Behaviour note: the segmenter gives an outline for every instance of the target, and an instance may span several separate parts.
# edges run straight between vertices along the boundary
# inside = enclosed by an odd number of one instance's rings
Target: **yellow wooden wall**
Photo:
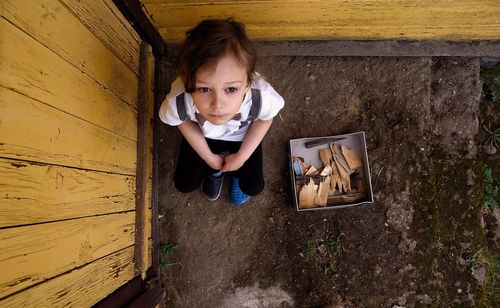
[[[285,0],[240,0],[234,1],[218,0],[141,0],[163,38],[170,43],[181,42],[185,35],[185,31],[204,19],[233,17],[246,24],[250,36],[257,40],[305,40],[328,39],[338,40],[381,39],[415,39],[419,40],[436,39],[464,40],[469,39],[500,39],[500,0],[494,0]]]
[[[134,258],[136,221],[137,120],[138,86],[140,82],[140,39],[110,0],[1,0],[0,28],[0,307],[90,306],[106,296],[138,274],[151,264],[150,251],[146,250],[139,269]],[[142,236],[147,244],[151,242],[150,208],[146,215],[149,225]],[[151,175],[148,170],[149,190]],[[150,194],[145,199],[150,202]]]

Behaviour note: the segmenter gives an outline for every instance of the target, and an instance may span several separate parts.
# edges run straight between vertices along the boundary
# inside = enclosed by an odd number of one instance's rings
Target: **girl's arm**
[[[272,124],[272,119],[267,120],[258,120],[252,123],[248,129],[246,133],[240,148],[237,153],[228,155],[225,159],[222,169],[223,172],[233,171],[239,169],[244,163],[252,154],[260,143]]]
[[[177,126],[181,133],[191,146],[202,159],[213,169],[217,170],[221,170],[224,160],[221,155],[214,154],[210,149],[203,135],[201,130],[198,125],[194,122],[188,120]]]

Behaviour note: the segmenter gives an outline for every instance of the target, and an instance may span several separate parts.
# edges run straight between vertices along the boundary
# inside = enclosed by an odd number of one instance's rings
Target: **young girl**
[[[203,194],[210,200],[215,200],[219,197],[224,175],[230,171],[233,175],[230,200],[233,205],[241,205],[262,191],[264,187],[261,141],[269,129],[273,118],[284,105],[284,100],[254,69],[256,58],[255,48],[246,35],[244,25],[228,18],[228,20],[205,20],[189,31],[181,49],[179,63],[179,77],[172,83],[170,92],[160,107],[159,115],[162,121],[173,126],[177,126],[183,136],[174,177],[175,187],[182,192],[191,192],[201,185]]]

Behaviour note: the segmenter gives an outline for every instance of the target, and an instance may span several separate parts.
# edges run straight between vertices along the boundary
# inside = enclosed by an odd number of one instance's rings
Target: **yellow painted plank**
[[[0,86],[0,157],[26,160],[94,170],[105,171],[122,174],[135,175],[136,169],[136,142],[125,138],[49,106],[13,91]]]
[[[90,307],[130,280],[134,277],[133,252],[133,246],[132,246],[93,262],[85,266],[18,293],[4,299],[0,300],[0,306],[5,308],[16,307]]]
[[[134,243],[135,221],[135,212],[130,212],[78,219],[20,227],[4,229],[0,230],[0,273],[0,298],[7,296],[25,288],[76,268],[129,246]]]
[[[412,1],[378,1],[374,0],[356,1],[333,0],[329,1],[292,1],[276,0],[274,1],[194,1],[187,3],[179,1],[146,4],[148,12],[152,14],[160,33],[169,42],[180,42],[184,37],[184,32],[204,19],[234,17],[247,25],[249,34],[253,39],[266,40],[307,39],[389,39],[393,38],[406,39],[500,39],[500,2],[496,0]]]
[[[173,0],[175,1],[155,0],[140,0],[141,4],[142,4],[146,6],[152,4],[177,4],[180,2]],[[183,2],[186,4],[192,4],[196,3],[198,4],[203,3],[201,4],[205,4],[208,2],[205,0],[193,0],[189,1],[187,0]],[[214,1],[210,1],[211,3],[228,2],[228,0],[216,0]],[[234,2],[238,2],[238,0],[233,0]],[[247,0],[244,2],[249,1]],[[255,0],[257,1],[259,0]]]
[[[135,210],[135,177],[56,166],[0,158],[0,204],[0,227],[22,225],[95,215]]]
[[[132,71],[108,49],[57,0],[42,0],[38,1],[26,0],[4,0],[2,16],[24,31],[58,55],[95,80],[102,86],[115,94],[124,101],[133,106],[137,106],[137,92],[138,76]]]
[[[0,26],[3,30],[2,35],[5,42],[0,49],[0,85],[9,88],[50,105],[114,132],[131,140],[137,140],[137,112],[133,107],[120,100],[117,96],[104,88],[78,69],[61,58],[19,29],[0,17]]]
[[[141,3],[145,5],[153,4],[176,5],[182,3],[189,5],[195,4],[199,5],[203,5],[231,3],[245,3],[252,2],[265,3],[269,3],[276,2],[276,0],[140,0]],[[304,0],[283,0],[287,3],[298,2],[304,2]],[[323,0],[310,0],[306,2],[326,2]],[[362,1],[364,0],[357,0]]]
[[[313,23],[320,25],[348,25],[352,27],[361,26],[394,25],[413,21],[415,25],[422,25],[429,20],[435,23],[444,22],[463,23],[465,18],[471,17],[480,24],[491,24],[498,25],[498,21],[494,17],[499,8],[498,0],[471,0],[443,1],[439,2],[427,0],[417,1],[343,1],[339,0],[331,1],[284,1],[277,0],[261,2],[252,1],[209,3],[195,3],[189,4],[176,2],[172,2],[159,5],[149,5],[148,9],[156,16],[160,27],[188,25],[206,18],[222,18],[234,16],[248,24],[281,25],[305,25]],[[479,17],[484,15],[490,18],[482,21]],[[164,19],[162,14],[169,15],[170,19]]]
[[[78,0],[60,0],[68,9],[72,11],[75,16],[100,40],[120,59],[138,75],[139,70],[140,39],[138,35],[114,4],[112,0],[88,0],[84,1]]]

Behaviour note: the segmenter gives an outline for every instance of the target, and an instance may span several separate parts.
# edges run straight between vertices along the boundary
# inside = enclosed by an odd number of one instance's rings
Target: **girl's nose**
[[[218,109],[222,108],[222,102],[219,95],[214,91],[212,96],[212,100],[211,105],[213,109]]]

